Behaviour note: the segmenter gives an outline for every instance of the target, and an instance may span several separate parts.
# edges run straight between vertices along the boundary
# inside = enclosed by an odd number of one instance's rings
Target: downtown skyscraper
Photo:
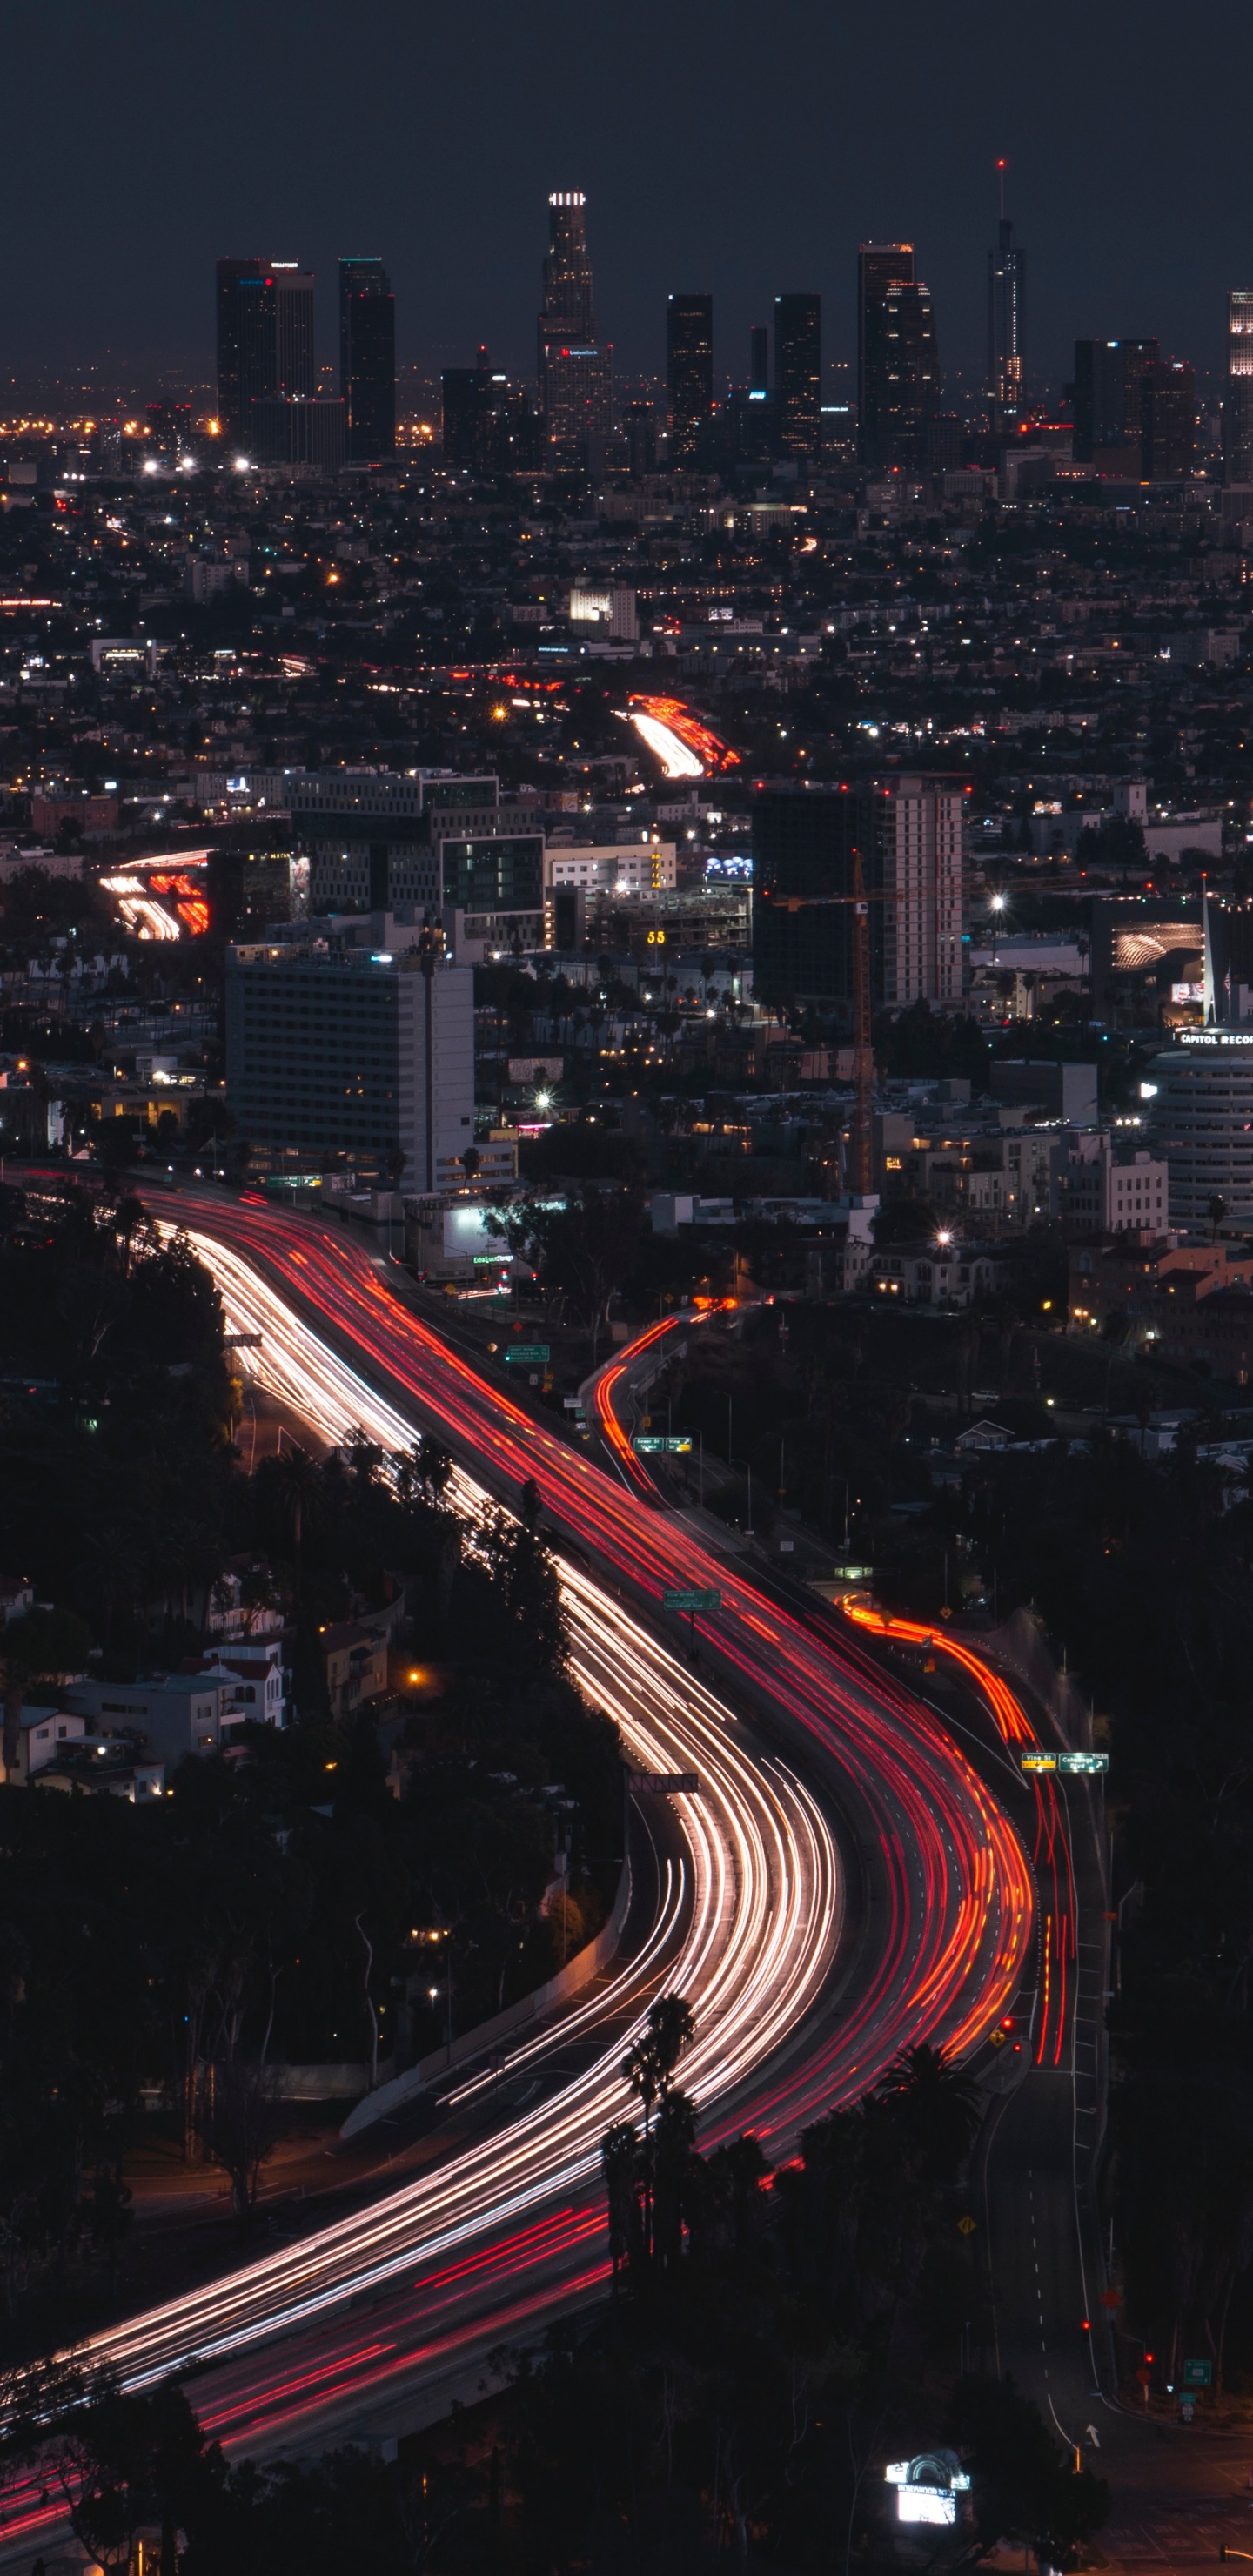
[[[228,258],[217,263],[218,414],[223,435],[257,460],[335,466],[343,460],[344,412],[342,402],[317,400],[314,322],[314,277],[297,263]]]
[[[818,452],[821,435],[821,303],[817,293],[789,293],[776,296],[774,312],[775,433],[782,455],[798,457],[813,456]]]
[[[858,434],[860,463],[870,471],[923,469],[929,462],[930,428],[940,409],[940,371],[934,310],[928,286],[916,277],[912,243],[866,243],[860,247],[858,288]]]
[[[549,199],[549,247],[543,263],[543,301],[537,329],[539,398],[544,437],[548,448],[586,459],[589,442],[606,438],[612,430],[612,351],[597,341],[593,299],[592,272],[586,243],[584,194],[580,191],[551,192]]]
[[[671,461],[690,461],[696,458],[702,433],[713,412],[713,297],[705,293],[670,294],[667,307],[667,382],[669,450]]]
[[[396,404],[395,306],[390,280],[381,257],[346,257],[339,261],[340,385],[345,411],[345,442],[348,461],[377,463],[392,456],[395,446]]]
[[[999,215],[996,244],[988,256],[988,356],[987,385],[995,429],[1015,423],[1023,410],[1024,382],[1026,255],[1022,246],[1013,242],[1013,222],[1004,215],[1005,161],[997,164],[999,183]]]
[[[1231,485],[1253,482],[1253,289],[1232,289],[1227,296],[1227,368],[1222,400],[1222,438],[1224,483]]]

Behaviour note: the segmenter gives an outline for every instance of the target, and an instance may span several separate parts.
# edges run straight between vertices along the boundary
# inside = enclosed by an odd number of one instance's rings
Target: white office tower
[[[1168,1161],[1170,1223],[1208,1237],[1216,1223],[1215,1201],[1222,1200],[1225,1223],[1253,1227],[1253,1030],[1208,1029],[1181,1033],[1177,1044],[1152,1059],[1148,1077],[1155,1090],[1146,1098],[1155,1149]]]
[[[398,953],[345,943],[328,950],[306,941],[239,945],[228,952],[226,990],[227,1097],[240,1134],[255,1147],[284,1148],[313,1159],[386,1162],[403,1152],[403,1187],[431,1193],[457,1186],[465,1178],[461,1159],[473,1143],[474,1087],[473,972],[445,964],[428,937]]]
[[[921,999],[938,1008],[960,1008],[963,996],[964,828],[967,799],[963,785],[934,777],[904,775],[890,783],[877,781],[873,790],[876,854],[875,881],[882,894],[882,992],[887,1008],[905,1007]]]

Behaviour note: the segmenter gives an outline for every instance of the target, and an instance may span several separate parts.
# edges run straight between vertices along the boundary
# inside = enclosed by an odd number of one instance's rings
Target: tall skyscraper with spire
[[[612,430],[612,349],[599,344],[596,333],[591,266],[586,243],[584,193],[562,190],[549,196],[549,248],[543,263],[543,304],[538,323],[538,376],[540,409],[548,447],[585,457],[589,440],[606,438]]]
[[[1222,434],[1224,482],[1230,485],[1253,482],[1253,290],[1232,289],[1228,292],[1227,371],[1222,403]]]
[[[999,194],[999,216],[996,245],[988,254],[988,357],[987,388],[993,414],[993,427],[1010,426],[1020,417],[1024,406],[1025,305],[1025,250],[1013,241],[1013,223],[1005,215],[1005,159],[997,162]]]

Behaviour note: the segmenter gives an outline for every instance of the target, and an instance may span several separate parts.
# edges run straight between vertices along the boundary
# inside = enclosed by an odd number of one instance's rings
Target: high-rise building
[[[252,1142],[320,1156],[343,1153],[385,1165],[402,1155],[404,1184],[430,1194],[454,1186],[462,1177],[461,1158],[474,1141],[473,970],[442,963],[438,933],[426,933],[399,956],[379,953],[373,944],[314,952],[306,943],[252,943],[228,949],[225,1010],[227,1097],[241,1132]]]
[[[1229,485],[1253,482],[1253,290],[1235,290],[1228,293],[1227,372],[1222,404],[1223,456],[1224,481]]]
[[[297,264],[228,259],[217,263],[219,414],[224,435],[261,454],[253,406],[312,402],[316,391],[314,335],[314,279]],[[271,451],[282,456],[291,442],[284,436]]]
[[[774,788],[761,791],[754,804],[754,990],[764,1001],[808,1000],[852,1012],[854,955],[852,905],[854,852],[860,854],[869,901],[872,998],[876,1008],[903,1008],[920,999],[945,1010],[962,1007],[965,884],[963,850],[966,790],[943,776],[902,775],[854,788]],[[794,912],[772,897],[802,897]]]
[[[815,456],[821,444],[821,301],[817,293],[789,293],[776,296],[774,311],[775,426],[778,444],[784,456]]]
[[[1160,353],[1157,339],[1078,339],[1075,344],[1073,396],[1075,460],[1105,462],[1138,477],[1141,468],[1144,428],[1144,379],[1146,370],[1157,361]],[[1124,451],[1116,458],[1110,451]]]
[[[441,376],[443,457],[447,468],[487,477],[497,472],[508,383],[506,375],[491,369],[485,348],[479,351],[479,362],[475,367],[445,369]]]
[[[942,439],[937,447],[935,432],[940,410],[941,382],[934,309],[927,285],[918,279],[890,286],[883,301],[884,370],[884,402],[881,420],[883,439],[881,465],[914,472],[934,468],[948,453]]]
[[[670,294],[667,310],[667,372],[669,451],[672,461],[693,461],[713,409],[713,295],[701,293]]]
[[[752,327],[750,334],[750,370],[749,389],[754,395],[765,396],[769,391],[769,327],[765,324]]]
[[[384,261],[374,257],[347,257],[339,261],[340,327],[340,392],[345,406],[346,450],[350,462],[378,463],[393,455],[395,446],[395,302]]]
[[[1024,397],[1025,293],[1025,250],[1013,242],[1013,223],[1006,218],[1004,202],[1005,162],[998,165],[1000,200],[997,240],[988,257],[988,391],[995,427],[1011,426],[1021,414]]]
[[[914,245],[899,243],[862,243],[859,252],[857,325],[857,384],[859,460],[871,472],[889,462],[891,390],[889,362],[887,299],[889,291],[915,279]]]
[[[612,428],[612,351],[597,341],[592,294],[592,272],[586,244],[584,193],[564,190],[549,194],[550,245],[543,264],[543,305],[538,323],[538,374],[541,418],[548,446],[576,455],[587,451],[588,441],[608,437]]]
[[[1176,481],[1190,478],[1194,470],[1197,414],[1194,370],[1187,361],[1157,358],[1145,369],[1142,379],[1142,475],[1146,481]]]
[[[1229,1223],[1246,1230],[1253,1225],[1253,1031],[1209,1028],[1182,1033],[1176,1045],[1153,1058],[1147,1069],[1157,1088],[1150,1115],[1152,1143],[1169,1165],[1169,1222],[1199,1233],[1211,1231],[1213,1200],[1223,1201]]]
[[[636,477],[651,474],[656,470],[657,457],[656,424],[652,402],[641,398],[625,404],[623,416],[623,429],[627,443],[630,474]]]
[[[241,381],[244,299],[241,290],[245,281],[252,285],[264,279],[267,264],[259,258],[222,258],[217,262],[216,279],[217,394],[218,414],[223,436],[237,442],[242,435],[241,412]]]
[[[275,390],[281,399],[312,400],[316,390],[314,302],[314,279],[312,273],[303,272],[297,262],[272,263],[275,347]]]
[[[251,458],[254,462],[309,466],[330,474],[345,461],[345,405],[339,398],[278,397],[254,400],[250,405],[246,435]]]

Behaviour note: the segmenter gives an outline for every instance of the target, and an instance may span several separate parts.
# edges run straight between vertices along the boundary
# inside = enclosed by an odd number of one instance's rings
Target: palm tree
[[[647,2028],[661,2074],[660,2090],[663,2095],[667,2092],[680,2056],[693,2041],[695,2034],[695,2022],[690,2006],[682,1996],[673,1993],[656,1998],[648,2014]]]
[[[620,2122],[611,2127],[601,2141],[601,2156],[607,2194],[613,2285],[618,2290],[622,2273],[628,2263],[637,2224],[636,2182],[639,2140],[632,2122]]]
[[[904,2051],[889,2069],[879,2089],[878,2099],[899,2105],[908,2142],[914,2155],[946,2181],[954,2180],[980,2121],[983,2105],[977,2086],[946,2051],[921,2043]]]
[[[643,2112],[643,2137],[638,2166],[642,2182],[643,2260],[651,2259],[654,2235],[654,2149],[652,2119],[654,2104],[662,2105],[658,2126],[660,2140],[670,2102],[681,2103],[694,2131],[694,2114],[684,2098],[673,2090],[673,2077],[680,2055],[695,2036],[695,2022],[689,2003],[676,1993],[657,1997],[649,2010],[644,2029],[622,2062],[621,2073],[639,2098]]]

